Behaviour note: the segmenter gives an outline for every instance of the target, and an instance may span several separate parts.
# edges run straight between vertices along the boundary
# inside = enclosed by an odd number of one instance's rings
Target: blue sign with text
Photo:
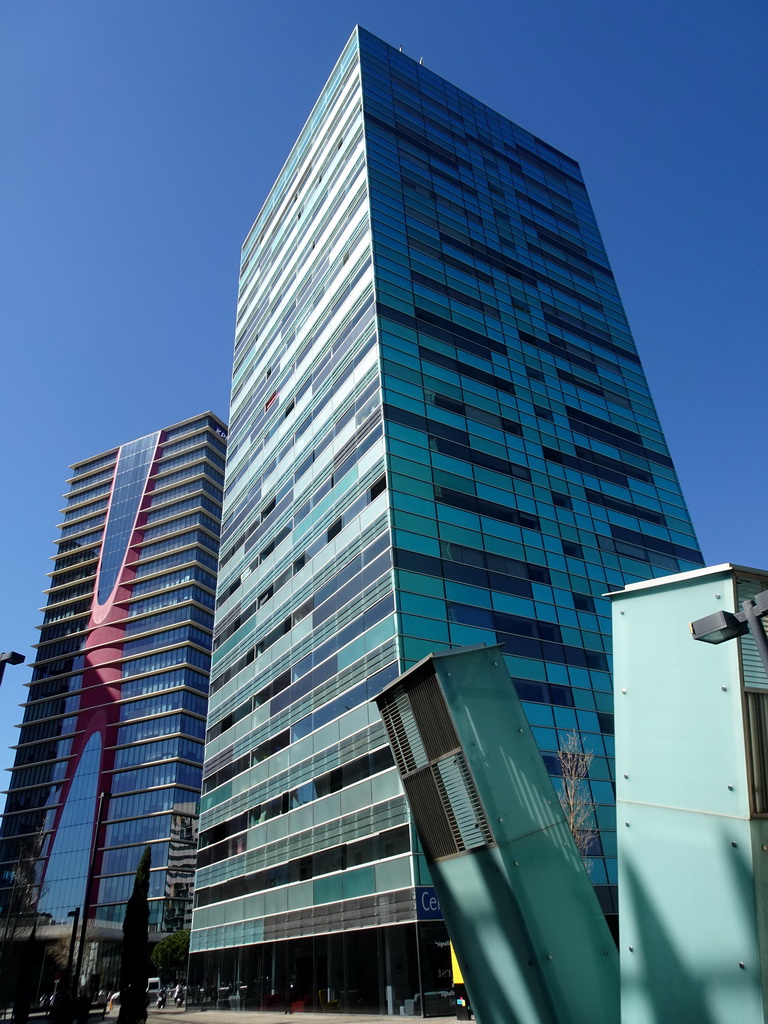
[[[442,914],[439,900],[433,887],[416,887],[417,919],[422,920],[437,920],[442,919]]]

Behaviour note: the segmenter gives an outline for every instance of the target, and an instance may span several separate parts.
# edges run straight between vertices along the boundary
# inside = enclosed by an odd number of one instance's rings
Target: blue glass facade
[[[616,883],[609,608],[602,594],[637,579],[701,565],[699,550],[577,163],[368,33],[355,31],[243,246],[193,935],[194,970],[239,1004],[390,1013],[441,1009],[446,939],[438,922],[423,920],[421,894],[430,879],[411,828],[378,714],[368,702],[388,682],[434,649],[479,643],[500,644],[550,771],[558,772],[557,750],[572,731],[593,755],[589,781],[599,835],[590,853],[590,872],[606,913],[614,913]]]
[[[116,468],[100,559],[97,603],[102,604],[109,598],[117,582],[128,547],[158,441],[158,434],[153,434],[122,446]]]
[[[38,857],[35,879],[38,938],[53,939],[70,927],[68,912],[88,905],[92,933],[100,942],[89,952],[83,973],[100,975],[101,984],[118,987],[118,963],[113,940],[120,940],[123,915],[140,855],[151,844],[150,927],[156,935],[189,926],[208,691],[226,435],[225,426],[211,413],[143,437],[74,467],[55,559],[0,839],[2,913],[13,912],[20,864]],[[97,822],[102,792],[102,821]],[[87,885],[91,862],[94,880]]]

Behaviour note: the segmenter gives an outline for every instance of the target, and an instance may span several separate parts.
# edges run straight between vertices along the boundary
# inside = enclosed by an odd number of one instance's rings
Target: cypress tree
[[[120,978],[120,1008],[118,1024],[142,1024],[147,1018],[146,994],[148,977],[148,937],[149,915],[148,897],[151,860],[151,848],[147,846],[138,864],[132,894],[127,904],[123,927],[123,937]]]

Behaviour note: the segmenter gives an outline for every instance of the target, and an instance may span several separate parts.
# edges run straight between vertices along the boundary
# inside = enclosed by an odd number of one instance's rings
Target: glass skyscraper
[[[73,465],[59,536],[0,839],[3,916],[17,914],[24,895],[41,940],[71,932],[71,910],[88,911],[92,958],[83,969],[104,985],[118,986],[117,952],[110,940],[120,940],[122,919],[139,859],[147,844],[151,845],[150,928],[155,934],[189,927],[208,689],[226,438],[225,424],[209,412]]]
[[[629,582],[701,565],[701,556],[576,162],[362,29],[354,31],[243,246],[193,934],[193,974],[228,1005],[402,1013],[444,1010],[451,978],[446,937],[372,696],[429,652],[457,645],[500,644],[547,765],[556,776],[560,744],[573,731],[593,756],[589,783],[600,835],[590,851],[590,873],[606,914],[615,913],[615,845],[609,607],[602,595]]]

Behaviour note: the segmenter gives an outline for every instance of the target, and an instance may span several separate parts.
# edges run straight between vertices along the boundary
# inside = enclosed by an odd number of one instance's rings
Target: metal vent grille
[[[438,786],[454,835],[458,851],[461,852],[489,845],[492,841],[492,834],[470,772],[463,755],[459,753],[437,763],[435,767],[439,778]]]
[[[456,844],[450,821],[445,812],[442,799],[431,767],[427,767],[403,780],[416,827],[428,858],[433,861],[452,856],[460,852]]]
[[[468,767],[462,754],[458,752],[407,776],[403,781],[418,832],[428,857],[434,861],[484,847],[493,844],[493,836]]]
[[[746,735],[747,757],[750,770],[751,804],[753,814],[768,814],[768,692],[745,691],[747,722]]]
[[[484,811],[437,676],[433,670],[416,678],[410,677],[395,685],[377,701],[420,837],[428,857],[434,861],[494,844],[493,835]]]
[[[379,706],[398,769],[402,777],[427,764],[428,760],[409,697],[402,686],[394,688],[387,696],[387,703]]]
[[[459,741],[436,675],[432,674],[426,677],[410,690],[409,695],[415,720],[429,760],[440,758],[459,747]]]

